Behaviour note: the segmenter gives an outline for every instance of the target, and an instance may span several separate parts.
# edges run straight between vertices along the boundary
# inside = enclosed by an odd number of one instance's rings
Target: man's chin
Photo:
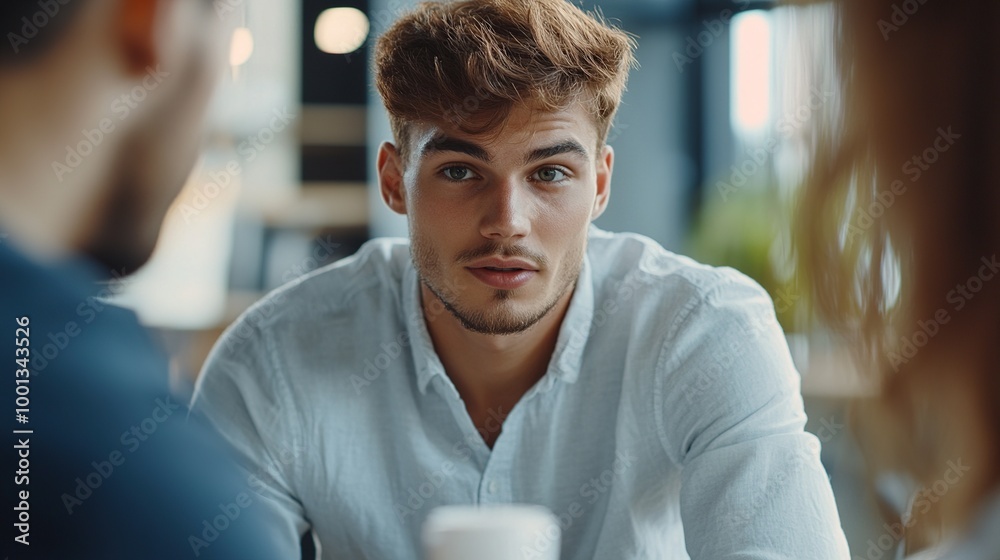
[[[508,316],[502,317],[466,316],[459,318],[464,328],[474,333],[495,336],[504,336],[518,334],[525,332],[537,323],[537,319],[533,320],[521,320]]]
[[[101,257],[94,257],[96,261],[106,268],[110,276],[129,276],[135,273],[141,268],[148,263],[151,253],[143,256],[135,254],[118,254]]]
[[[94,243],[83,249],[83,253],[102,267],[111,276],[125,276],[133,274],[139,269],[149,262],[155,248],[155,239],[151,242],[144,243],[135,238],[128,239],[123,236],[117,240],[106,240],[100,243]]]
[[[502,291],[509,295],[499,297],[495,292],[486,302],[478,302],[473,305],[464,305],[460,308],[445,304],[453,316],[457,318],[466,329],[480,334],[499,335],[509,335],[522,333],[528,330],[540,321],[552,310],[554,306],[550,305],[543,309],[539,308],[537,302],[517,301],[510,299],[510,291]]]

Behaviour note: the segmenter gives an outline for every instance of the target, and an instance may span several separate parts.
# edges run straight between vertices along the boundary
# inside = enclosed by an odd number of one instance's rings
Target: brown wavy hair
[[[579,100],[591,107],[600,143],[604,142],[626,86],[628,72],[634,64],[634,38],[606,22],[599,13],[587,13],[563,0],[470,0],[459,2],[425,2],[393,24],[377,41],[374,60],[375,85],[388,111],[395,140],[405,162],[410,125],[415,122],[448,123],[472,134],[499,129],[515,104],[527,104],[545,111],[560,110]]]
[[[867,454],[873,468],[908,472],[927,488],[942,478],[950,462],[961,460],[970,471],[935,502],[934,528],[924,527],[923,535],[961,528],[1000,486],[1000,277],[995,270],[1000,247],[1000,63],[1000,35],[989,29],[1000,20],[1000,3],[991,1],[835,0],[837,53],[842,96],[841,109],[816,131],[812,144],[812,165],[797,213],[798,249],[820,315],[852,342],[862,368],[876,378],[880,395],[859,418],[860,432],[868,434]],[[866,416],[879,422],[864,424]]]

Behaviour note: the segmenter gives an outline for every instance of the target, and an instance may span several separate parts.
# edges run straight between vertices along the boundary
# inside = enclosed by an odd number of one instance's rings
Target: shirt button
[[[489,494],[496,494],[498,489],[498,485],[496,481],[490,481],[487,485],[487,490]]]

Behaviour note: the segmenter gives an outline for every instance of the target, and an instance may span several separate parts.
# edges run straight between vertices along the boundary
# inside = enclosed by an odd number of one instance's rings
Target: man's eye
[[[566,178],[566,174],[560,169],[548,167],[539,170],[536,175],[540,181],[547,182],[559,182]]]
[[[469,168],[461,166],[453,166],[444,169],[443,172],[446,178],[452,181],[461,181],[473,178],[474,174]]]

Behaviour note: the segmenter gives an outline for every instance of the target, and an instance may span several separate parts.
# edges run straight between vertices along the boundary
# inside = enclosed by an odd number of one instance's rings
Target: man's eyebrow
[[[432,153],[445,152],[454,152],[463,153],[485,162],[490,162],[492,157],[486,149],[479,145],[469,141],[442,135],[439,135],[434,137],[424,145],[420,155],[425,156]]]
[[[525,159],[525,165],[529,164],[535,161],[546,159],[554,156],[567,153],[576,154],[586,159],[589,159],[589,153],[581,144],[574,140],[566,140],[553,145],[533,150],[529,153]]]

